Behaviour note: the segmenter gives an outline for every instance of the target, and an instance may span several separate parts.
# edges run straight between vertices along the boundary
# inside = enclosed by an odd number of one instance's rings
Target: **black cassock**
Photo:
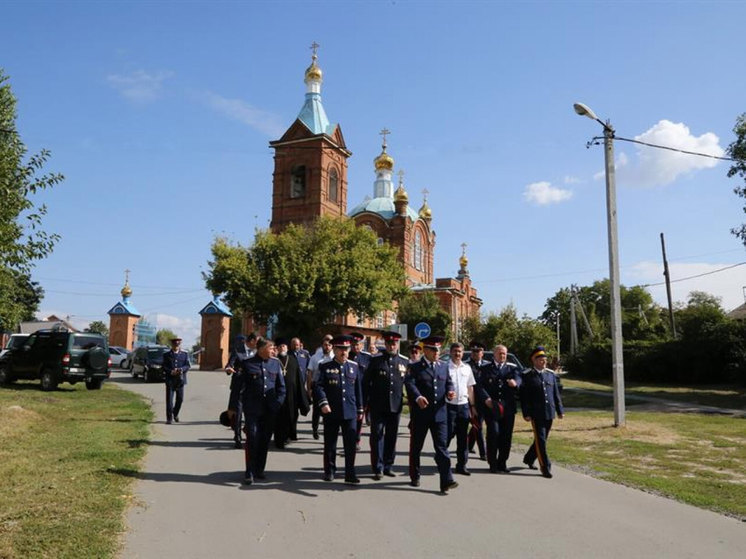
[[[294,355],[289,354],[285,356],[277,356],[281,363],[286,387],[286,398],[277,414],[274,435],[275,446],[282,449],[288,441],[297,439],[297,423],[300,411],[306,414],[309,408],[308,400],[298,361]]]

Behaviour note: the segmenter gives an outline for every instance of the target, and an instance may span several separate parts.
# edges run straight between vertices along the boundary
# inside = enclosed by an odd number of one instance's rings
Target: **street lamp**
[[[613,390],[614,408],[614,426],[625,426],[624,374],[622,345],[623,341],[622,333],[620,279],[618,251],[617,219],[614,156],[613,148],[614,130],[608,119],[604,124],[589,107],[581,103],[573,104],[576,113],[596,121],[602,125],[604,133],[606,191],[610,289]]]

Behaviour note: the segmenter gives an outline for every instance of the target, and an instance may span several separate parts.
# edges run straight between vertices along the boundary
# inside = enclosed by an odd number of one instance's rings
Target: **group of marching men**
[[[336,473],[337,442],[341,431],[344,448],[346,484],[360,484],[354,465],[364,419],[370,424],[370,460],[374,480],[395,476],[393,469],[399,424],[406,394],[410,412],[409,476],[412,487],[420,486],[420,456],[428,431],[432,438],[442,493],[459,486],[452,474],[471,475],[468,469],[469,445],[477,444],[492,473],[511,473],[507,466],[518,400],[524,419],[532,424],[534,440],[522,460],[532,470],[537,460],[542,476],[552,478],[551,467],[545,444],[555,416],[562,419],[564,413],[556,374],[547,367],[547,355],[543,347],[535,348],[530,357],[531,367],[523,371],[507,360],[508,348],[499,344],[494,350],[494,360],[483,361],[484,344],[472,342],[469,362],[463,362],[463,344],[451,343],[448,361],[439,360],[443,338],[434,335],[411,345],[409,360],[399,353],[400,334],[390,331],[382,331],[385,349],[373,355],[362,350],[363,335],[326,336],[312,357],[297,338],[272,340],[241,336],[225,371],[232,375],[229,409],[221,414],[221,423],[234,427],[235,445],[245,450],[245,485],[264,478],[270,440],[280,449],[297,438],[297,417],[313,409],[312,421],[313,437],[318,439],[318,419],[323,416],[323,480],[332,482]],[[452,469],[448,447],[453,438],[457,439],[456,468]],[[482,424],[486,424],[486,449],[482,435]],[[241,430],[247,435],[245,444],[241,444]]]

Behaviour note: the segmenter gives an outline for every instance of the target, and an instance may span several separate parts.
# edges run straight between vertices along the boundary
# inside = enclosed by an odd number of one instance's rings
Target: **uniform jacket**
[[[319,379],[314,388],[314,399],[320,410],[324,405],[329,405],[331,409],[329,416],[334,419],[355,419],[363,413],[362,377],[357,363],[348,360],[342,365],[335,359],[319,364]]]
[[[270,413],[274,413],[281,407],[286,395],[286,389],[279,359],[271,357],[264,361],[259,355],[255,355],[241,362],[240,387],[244,414],[251,416],[260,416]]]
[[[349,359],[357,363],[363,376],[373,356],[369,353],[365,351],[361,351],[360,353],[350,351]]]
[[[175,387],[187,384],[187,372],[190,368],[190,364],[188,354],[184,351],[179,350],[176,354],[171,350],[163,354],[163,362],[162,366],[166,383]],[[181,374],[176,376],[171,374],[177,369]]]
[[[490,361],[481,367],[479,377],[476,388],[477,398],[482,404],[484,409],[488,412],[492,411],[483,404],[488,398],[492,398],[494,403],[500,402],[503,406],[503,414],[515,414],[517,410],[517,395],[522,382],[521,374],[518,368],[514,363],[506,362],[500,366],[494,361]],[[517,388],[510,387],[506,382],[511,379],[517,382]]]
[[[304,386],[306,385],[308,372],[308,368],[311,356],[307,350],[302,349],[295,351],[292,350],[288,352],[293,355],[298,362],[299,366],[301,379]]]
[[[397,353],[392,355],[384,352],[372,358],[363,376],[363,392],[366,406],[373,412],[383,412],[400,413],[402,410],[404,379],[409,364],[407,359]]]
[[[440,361],[429,363],[424,357],[419,361],[409,365],[405,380],[405,385],[412,411],[413,419],[430,414],[435,421],[446,421],[447,417],[446,404],[446,397],[447,393],[454,390],[454,386],[449,374],[447,363]],[[415,400],[423,395],[428,401],[428,406],[424,409],[420,409]]]
[[[243,344],[237,344],[237,346],[233,349],[231,353],[226,367],[230,367],[235,369],[238,371],[240,370],[242,361],[247,359],[252,356],[256,352],[251,351]]]
[[[556,414],[564,414],[563,406],[555,373],[549,369],[538,371],[533,367],[522,372],[522,383],[519,391],[523,416],[537,419],[552,420]]]

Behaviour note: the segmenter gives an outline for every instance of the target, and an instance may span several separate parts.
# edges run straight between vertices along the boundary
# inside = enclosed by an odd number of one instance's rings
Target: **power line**
[[[679,282],[714,274],[746,264],[746,261],[707,272],[673,280],[671,280],[671,283]],[[650,287],[664,285],[666,282],[658,282],[660,283],[646,284],[642,284],[637,287]]]
[[[698,152],[689,151],[671,147],[653,144],[637,140],[615,136],[614,139],[617,140],[625,141],[650,147],[672,151],[690,155],[705,157],[726,161],[735,161],[734,158],[719,156]]]

